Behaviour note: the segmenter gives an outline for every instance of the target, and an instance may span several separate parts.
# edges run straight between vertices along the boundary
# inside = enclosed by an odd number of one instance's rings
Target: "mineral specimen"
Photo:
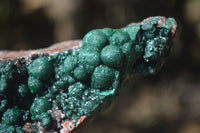
[[[43,50],[23,52],[0,52],[0,114],[1,118],[0,133],[47,132],[62,132],[67,133],[72,131],[78,127],[84,121],[91,117],[96,113],[105,110],[119,94],[124,77],[133,73],[150,74],[155,73],[161,65],[165,58],[169,55],[172,44],[172,39],[175,34],[177,25],[173,18],[156,17],[152,17],[146,19],[140,23],[133,23],[121,29],[114,29],[108,28],[93,30],[86,34],[82,41],[78,41],[72,42],[76,45],[67,45],[71,42],[64,42]]]

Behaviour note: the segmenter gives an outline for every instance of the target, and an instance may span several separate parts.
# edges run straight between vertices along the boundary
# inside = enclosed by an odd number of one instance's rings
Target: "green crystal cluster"
[[[59,53],[51,55],[46,54],[46,55],[36,57],[29,63],[24,62],[23,59],[18,60],[18,67],[14,62],[16,61],[0,62],[0,114],[1,118],[0,131],[2,133],[13,132],[21,133],[25,132],[22,127],[27,122],[40,122],[43,128],[48,128],[56,120],[48,112],[48,110],[61,110],[65,115],[65,119],[73,120],[77,120],[82,116],[90,116],[107,108],[111,103],[119,94],[120,88],[120,84],[125,74],[138,73],[147,74],[155,72],[162,62],[170,53],[172,34],[171,35],[172,26],[176,25],[174,18],[168,18],[166,23],[164,23],[160,26],[158,26],[158,21],[162,18],[158,17],[153,17],[145,22],[136,24],[131,24],[122,29],[114,29],[108,28],[93,30],[86,34],[82,41],[82,48],[73,51],[69,50]]]

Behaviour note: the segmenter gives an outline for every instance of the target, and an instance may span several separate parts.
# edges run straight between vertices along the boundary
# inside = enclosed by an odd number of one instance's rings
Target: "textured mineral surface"
[[[140,23],[133,23],[121,29],[114,29],[108,28],[92,30],[85,35],[82,41],[66,42],[44,49],[31,51],[12,52],[0,52],[0,110],[1,121],[0,128],[0,133],[20,133],[29,132],[33,133],[42,132],[60,132],[67,133],[72,131],[79,127],[84,122],[89,120],[95,114],[104,110],[116,99],[120,92],[122,83],[125,76],[136,73],[147,74],[152,74],[156,72],[163,62],[165,58],[169,55],[172,44],[172,39],[175,34],[177,25],[173,18],[157,17],[152,17],[146,19]]]

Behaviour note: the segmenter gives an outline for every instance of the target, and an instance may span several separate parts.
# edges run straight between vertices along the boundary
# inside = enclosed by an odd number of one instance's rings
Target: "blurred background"
[[[100,114],[88,125],[79,132],[82,133],[169,133],[200,133],[200,0],[0,0],[0,49],[3,50],[7,49],[11,50],[32,49],[46,47],[56,42],[75,39],[81,39],[89,31],[96,28],[105,28],[103,27],[120,28],[132,22],[137,22],[142,20],[147,17],[160,15],[168,17],[174,17],[179,25],[178,32],[172,52],[171,56],[167,59],[165,64],[157,74],[148,76],[137,75],[131,78],[129,82],[118,99],[107,111]]]

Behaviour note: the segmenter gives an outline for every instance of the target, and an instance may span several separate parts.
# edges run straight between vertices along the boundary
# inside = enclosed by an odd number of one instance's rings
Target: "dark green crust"
[[[107,28],[95,30],[88,32],[83,39],[81,48],[73,51],[69,50],[59,53],[50,55],[46,54],[34,57],[31,62],[28,63],[19,58],[19,65],[14,64],[14,61],[0,62],[0,114],[1,118],[0,131],[2,133],[13,132],[21,133],[25,132],[23,125],[28,122],[30,123],[39,122],[44,129],[50,129],[57,122],[55,119],[49,112],[53,110],[61,110],[65,117],[62,119],[77,120],[82,116],[90,116],[97,112],[104,111],[119,94],[120,90],[120,84],[123,80],[125,74],[141,73],[142,74],[154,74],[165,58],[169,55],[173,36],[172,31],[177,22],[172,18],[165,19],[158,17],[153,17],[141,23],[135,24],[131,24],[122,29],[116,29]],[[34,123],[35,129],[34,133],[38,131]],[[53,130],[60,131],[59,127]]]

